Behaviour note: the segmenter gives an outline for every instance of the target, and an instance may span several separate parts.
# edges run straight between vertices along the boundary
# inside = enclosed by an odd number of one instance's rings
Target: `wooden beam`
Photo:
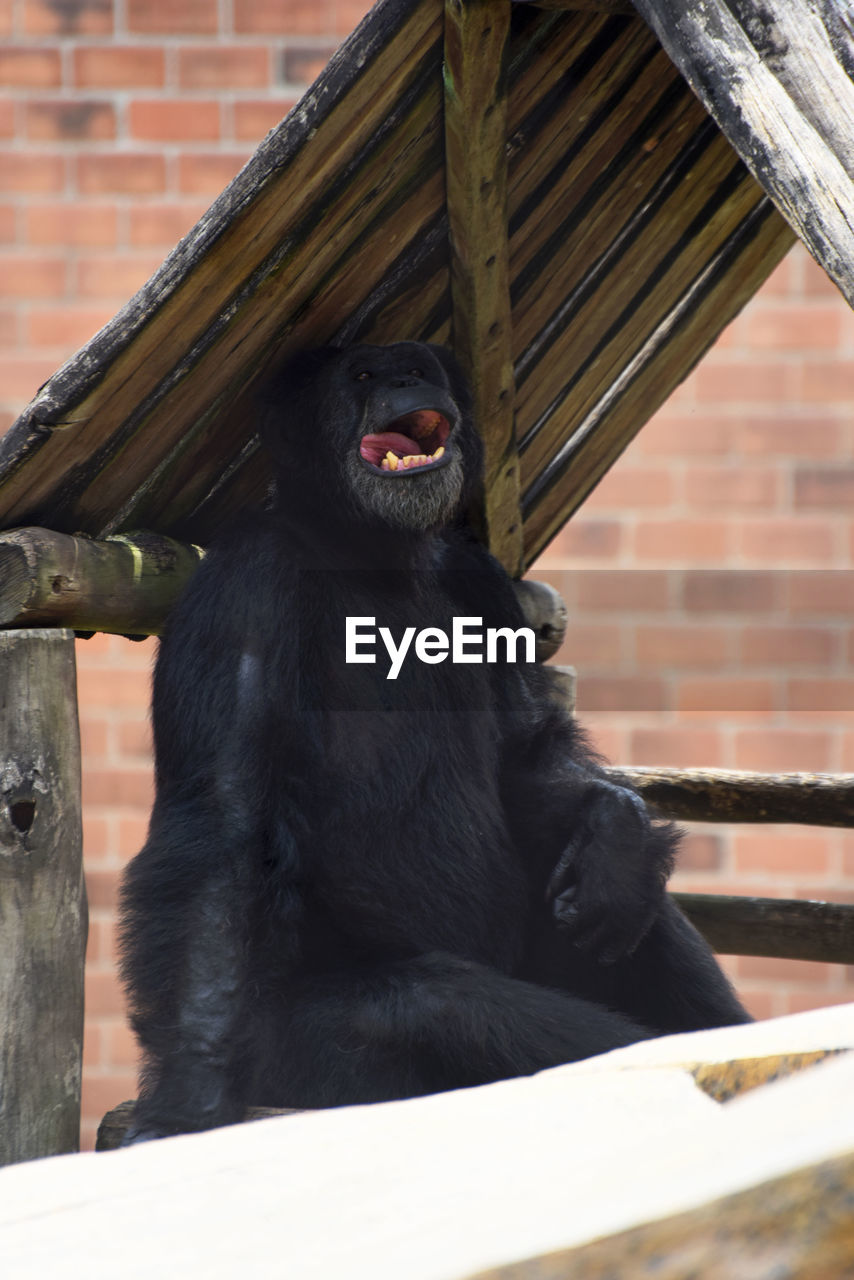
[[[854,1262],[854,1250],[851,1243],[851,1203],[854,1186],[854,1155],[850,1152],[816,1160],[806,1155],[802,1163],[782,1156],[785,1172],[779,1175],[757,1175],[761,1181],[742,1176],[739,1158],[732,1154],[729,1165],[735,1192],[708,1200],[708,1190],[681,1200],[694,1206],[589,1242],[479,1271],[468,1280],[564,1280],[568,1277],[601,1280],[627,1276],[637,1280],[683,1280],[690,1276],[713,1280],[735,1277],[762,1276],[828,1278],[850,1276]],[[729,1068],[732,1078],[762,1076],[761,1060],[735,1060]],[[775,1055],[765,1069],[771,1079],[788,1073],[793,1055]],[[785,1131],[784,1102],[780,1101],[779,1128]],[[699,1155],[694,1163],[701,1169],[704,1161]],[[702,1077],[696,1083],[705,1088]]]
[[[812,901],[685,893],[673,893],[675,902],[718,954],[761,956],[854,965],[854,905]]]
[[[854,84],[847,70],[854,64],[854,34],[837,7],[812,0],[768,0],[760,6],[749,0],[697,0],[689,6],[682,0],[635,0],[635,5],[736,150],[820,264],[854,306]]]
[[[102,631],[134,636],[159,635],[168,613],[204,553],[200,548],[150,533],[135,533],[98,541],[37,528],[23,528],[0,534],[0,627],[24,627],[36,625],[66,626],[82,632]]]
[[[542,662],[555,655],[564,641],[567,626],[568,614],[565,602],[557,590],[545,581],[527,578],[514,582],[515,593],[527,623],[536,632],[536,660]]]
[[[38,629],[0,633],[0,963],[0,1165],[77,1150],[79,1138],[84,962],[87,928],[86,900],[82,871],[81,775],[73,633]]]
[[[161,634],[165,621],[204,553],[200,547],[149,532],[138,532],[99,540],[71,536],[40,528],[24,528],[0,533],[0,630],[38,625],[71,628],[78,632],[102,631],[136,638]],[[543,662],[555,654],[563,642],[567,621],[566,605],[557,591],[545,582],[529,578],[513,584],[526,624],[536,632],[536,661]]]
[[[136,1102],[135,1098],[120,1103],[105,1114],[98,1128],[95,1150],[100,1151],[115,1150],[121,1146],[125,1134],[131,1122]],[[243,1119],[247,1122],[301,1113],[300,1109],[290,1108],[249,1107]]]
[[[608,771],[614,779],[628,782],[642,794],[645,800],[667,817],[690,821],[756,823],[795,823],[839,827],[854,827],[854,774],[833,774],[800,772],[775,774],[718,769],[714,770],[637,767],[612,767]]]
[[[444,96],[447,202],[450,231],[453,347],[473,389],[475,417],[485,443],[485,476],[481,515],[484,535],[490,549],[513,576],[520,574],[523,556],[523,523],[520,505],[519,466],[515,429],[507,228],[506,111],[507,105],[506,65],[511,11],[509,0],[445,0]]]

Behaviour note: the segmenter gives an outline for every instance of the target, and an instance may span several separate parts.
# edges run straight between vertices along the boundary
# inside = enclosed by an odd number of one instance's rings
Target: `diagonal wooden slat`
[[[650,415],[702,354],[715,332],[737,312],[794,239],[650,33],[638,22],[570,13],[529,17],[529,32],[543,31],[564,75],[536,90],[526,69],[511,77],[509,124],[511,144],[510,178],[511,288],[526,556],[531,561],[617,458]]]

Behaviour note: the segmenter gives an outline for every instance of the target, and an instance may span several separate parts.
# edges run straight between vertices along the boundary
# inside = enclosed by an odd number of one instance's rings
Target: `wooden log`
[[[673,899],[718,954],[762,956],[854,965],[854,905],[812,901],[685,893],[672,893]]]
[[[120,1146],[131,1120],[136,1102],[132,1099],[119,1104],[106,1113],[98,1127],[95,1151],[117,1150]],[[299,1109],[288,1108],[250,1107],[245,1114],[244,1122],[248,1122],[299,1113]]]
[[[35,624],[70,627],[79,632],[101,631],[136,637],[161,634],[167,616],[205,552],[199,547],[146,531],[117,536],[100,541],[38,528],[23,528],[0,534],[0,628],[18,628]],[[513,583],[527,624],[536,632],[536,660],[545,661],[561,648],[567,624],[567,607],[557,591],[547,583],[531,578]]]
[[[607,770],[617,780],[625,781],[634,787],[664,816],[687,821],[755,823],[789,823],[839,827],[854,826],[854,774],[833,774],[800,772],[776,774],[717,769],[709,770],[620,766]]]
[[[97,541],[37,528],[23,528],[0,534],[0,627],[22,627],[36,625],[66,626],[82,632],[104,631],[133,636],[159,635],[166,617],[203,554],[202,549],[151,533],[134,533]]]
[[[571,665],[554,665],[548,668],[552,676],[554,689],[553,696],[566,712],[574,716],[576,710],[577,692],[577,670]]]
[[[632,1280],[686,1280],[686,1276],[714,1280],[753,1277],[826,1280],[854,1275],[854,1247],[851,1230],[851,1205],[854,1194],[854,1154],[848,1153],[810,1163],[745,1187],[738,1158],[730,1158],[731,1186],[742,1182],[737,1191],[665,1217],[655,1214],[655,1219],[575,1247],[562,1249],[476,1272],[468,1280],[564,1280],[568,1277],[602,1280],[631,1276]],[[781,1108],[780,1129],[785,1133],[786,1117]]]
[[[79,1142],[81,1063],[83,1024],[83,971],[87,918],[82,863],[81,783],[73,632],[67,630],[32,629],[0,634],[0,975],[0,1165],[76,1150]]]
[[[523,524],[520,505],[518,450],[516,446],[507,227],[507,56],[511,13],[509,0],[445,0],[445,128],[447,204],[450,236],[453,346],[473,390],[475,418],[484,440],[485,462],[481,517],[490,550],[515,577],[523,564]]]
[[[536,660],[542,662],[553,656],[560,648],[565,637],[568,616],[565,602],[554,587],[540,579],[521,579],[513,583],[517,598],[527,623],[536,633]]]
[[[854,306],[854,83],[847,72],[854,59],[854,39],[850,25],[823,18],[818,5],[807,0],[766,0],[760,7],[750,0],[697,0],[687,7],[682,0],[635,0],[635,7],[654,30],[665,49],[778,208],[849,301]]]

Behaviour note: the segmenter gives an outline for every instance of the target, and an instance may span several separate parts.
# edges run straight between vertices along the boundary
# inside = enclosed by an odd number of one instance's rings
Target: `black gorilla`
[[[345,661],[346,619],[357,619],[365,656],[371,625],[386,628],[395,645],[428,627],[452,634],[454,618],[482,619],[483,629],[525,625],[505,571],[463,530],[450,528],[479,480],[480,450],[465,387],[449,355],[438,347],[406,343],[310,353],[271,381],[259,410],[278,485],[271,509],[245,520],[211,550],[169,621],[155,672],[153,706],[157,790],[147,843],[128,869],[123,890],[123,969],[145,1065],[130,1141],[235,1121],[250,1104],[314,1108],[406,1097],[526,1074],[666,1032],[747,1020],[708,948],[664,893],[676,839],[671,827],[651,822],[639,796],[606,780],[576,725],[554,700],[549,671],[503,653],[499,663],[441,661],[436,630],[406,656],[394,680],[378,638],[373,663]]]

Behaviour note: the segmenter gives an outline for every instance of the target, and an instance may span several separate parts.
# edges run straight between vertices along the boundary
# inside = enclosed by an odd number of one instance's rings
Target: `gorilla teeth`
[[[414,455],[410,454],[399,457],[389,450],[381,462],[381,469],[385,471],[403,469],[419,468],[439,460],[445,451],[444,446],[439,446],[432,455],[422,454]]]

